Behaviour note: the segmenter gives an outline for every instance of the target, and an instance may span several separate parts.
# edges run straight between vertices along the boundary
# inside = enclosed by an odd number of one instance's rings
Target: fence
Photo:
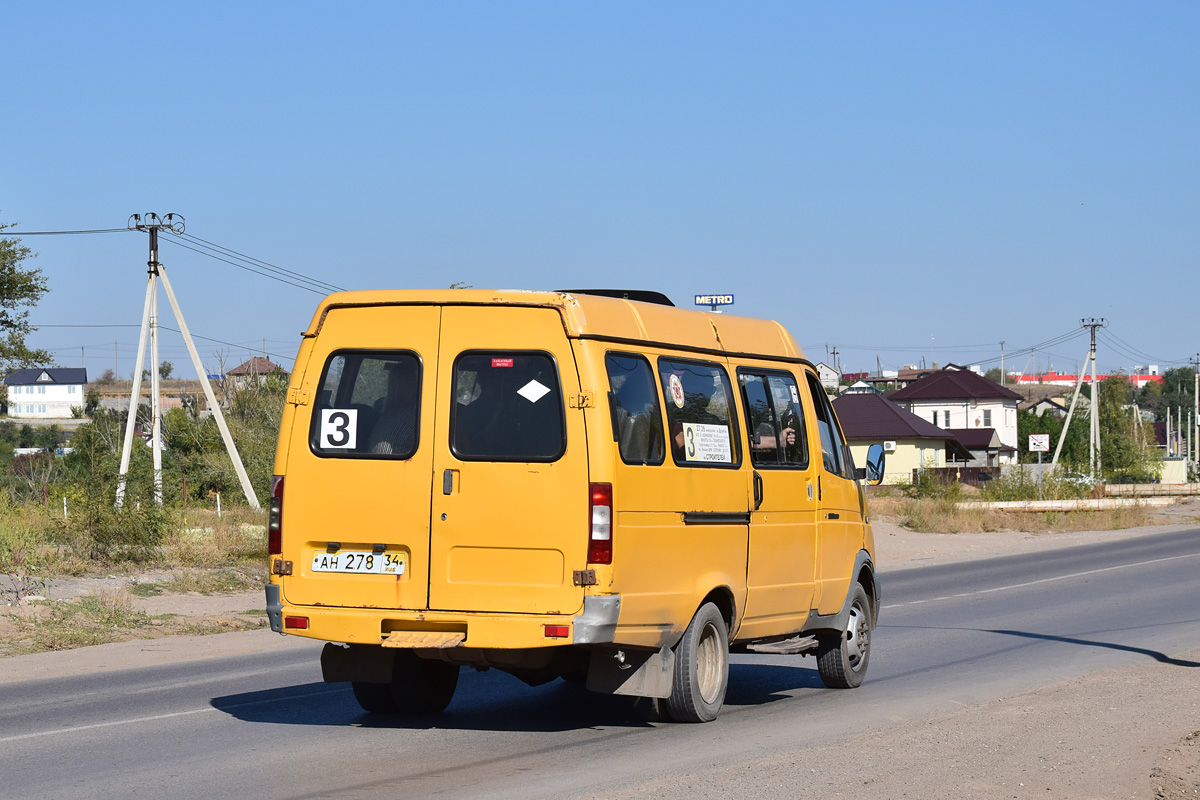
[[[928,468],[914,468],[912,479],[915,484],[922,473],[935,476],[939,480],[946,483],[957,482],[978,487],[998,477],[1000,473],[1000,467],[950,467]]]

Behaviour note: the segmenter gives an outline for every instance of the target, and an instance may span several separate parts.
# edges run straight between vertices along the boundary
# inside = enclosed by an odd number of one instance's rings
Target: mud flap
[[[593,649],[589,666],[586,689],[598,693],[658,698],[668,698],[672,690],[675,653],[665,646],[659,650],[651,650],[609,647]]]
[[[324,682],[344,682],[348,681],[385,684],[391,682],[396,650],[369,645],[351,645],[347,646],[331,642],[325,644],[320,657],[323,678]]]

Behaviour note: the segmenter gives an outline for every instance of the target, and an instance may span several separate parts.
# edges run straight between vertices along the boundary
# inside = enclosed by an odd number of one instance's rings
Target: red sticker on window
[[[491,361],[492,368],[503,367],[509,368],[514,366],[514,358],[493,358]]]

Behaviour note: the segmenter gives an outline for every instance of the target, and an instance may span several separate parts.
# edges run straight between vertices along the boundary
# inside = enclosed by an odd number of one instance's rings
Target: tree
[[[1173,419],[1179,411],[1186,415],[1188,410],[1193,408],[1193,401],[1195,381],[1195,371],[1190,367],[1177,367],[1166,371],[1163,376],[1161,392],[1161,401],[1156,409],[1156,421],[1162,421],[1166,419],[1167,410],[1170,409]]]
[[[169,379],[173,371],[173,364],[169,361],[162,361],[159,365],[158,371],[160,378],[164,380]]]
[[[1002,380],[1002,371],[997,367],[987,370],[982,377],[996,384],[1001,384]]]
[[[49,351],[30,349],[24,339],[34,329],[28,321],[29,311],[48,290],[47,281],[39,269],[22,267],[22,263],[35,255],[18,239],[0,236],[0,372],[6,373],[10,370],[47,364],[53,359]],[[13,224],[0,223],[0,233]]]

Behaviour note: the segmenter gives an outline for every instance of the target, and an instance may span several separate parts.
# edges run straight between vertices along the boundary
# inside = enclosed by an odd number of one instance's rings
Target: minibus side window
[[[793,376],[786,374],[739,371],[744,404],[748,417],[746,424],[752,464],[756,467],[779,467],[807,468],[809,463],[807,433],[798,387]]]
[[[452,394],[450,445],[455,457],[467,461],[517,461],[550,462],[562,457],[566,448],[563,397],[555,362],[548,354],[524,351],[472,351],[461,354],[455,361]]]
[[[821,442],[824,467],[827,472],[837,475],[844,475],[842,466],[843,442],[834,420],[833,413],[824,389],[812,374],[807,376],[815,410],[818,430]]]
[[[418,445],[421,369],[420,359],[412,352],[360,352],[340,351],[332,354],[325,365],[310,428],[310,447],[315,454],[326,457],[358,457],[392,459],[408,459],[415,453]]]
[[[658,364],[667,413],[668,437],[675,464],[689,466],[738,466],[741,462],[733,415],[731,385],[728,376],[720,366],[714,363],[673,360],[660,358]]]
[[[664,450],[662,418],[658,395],[651,366],[643,356],[619,353],[607,353],[606,366],[610,384],[609,396],[614,440],[618,443],[621,459],[628,464],[657,465],[664,461]]]

